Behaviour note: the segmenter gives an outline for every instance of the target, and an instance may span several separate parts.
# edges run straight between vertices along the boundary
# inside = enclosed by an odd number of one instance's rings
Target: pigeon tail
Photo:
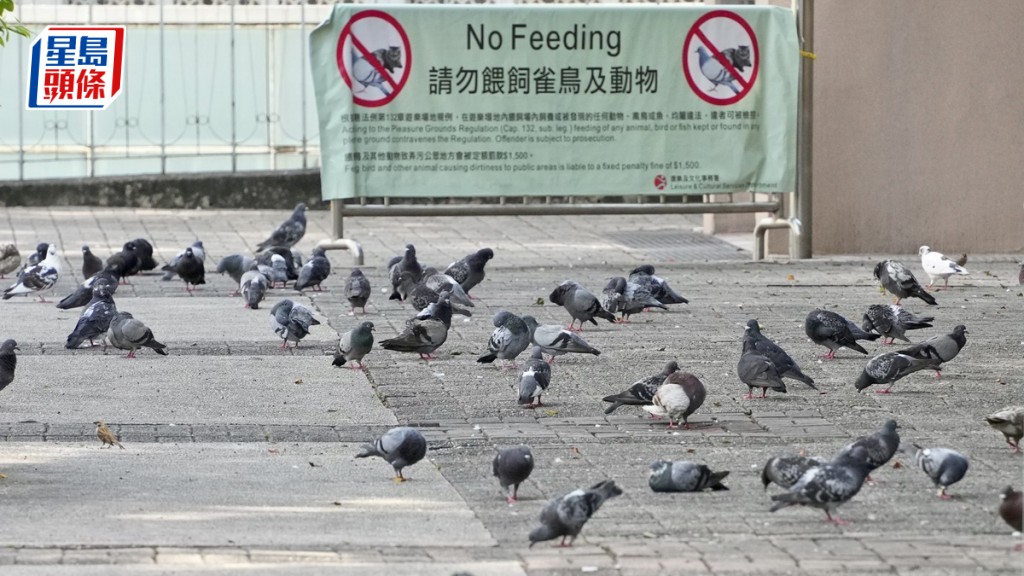
[[[814,384],[814,380],[800,371],[800,370],[794,367],[784,375],[802,382],[811,388],[817,391],[817,388]]]
[[[594,313],[595,316],[600,317],[609,321],[610,322],[615,323],[616,319],[614,315],[602,309]],[[591,319],[591,321],[596,325],[597,323]]]
[[[909,296],[916,297],[924,301],[929,305],[937,305],[937,302],[933,296],[923,289],[919,287],[915,287],[909,294]]]
[[[613,403],[608,409],[606,409],[605,414],[609,414],[613,412],[622,405],[644,405],[649,403],[637,398],[627,391],[621,393],[604,397],[601,401]]]
[[[723,471],[719,472],[715,472],[711,473],[708,483],[708,486],[714,491],[730,490],[728,487],[721,484],[722,480],[729,475],[730,471]]]
[[[868,351],[861,346],[855,342],[851,342],[845,345],[846,347],[859,352],[866,355],[868,354]],[[874,340],[880,336],[877,334],[871,334],[875,337],[869,340]]]

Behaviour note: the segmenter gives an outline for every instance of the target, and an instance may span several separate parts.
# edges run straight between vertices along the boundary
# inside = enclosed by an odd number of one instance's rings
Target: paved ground
[[[0,512],[0,562],[3,574],[438,574],[805,574],[868,573],[912,574],[1021,573],[1024,559],[1011,549],[1018,540],[995,514],[1001,487],[1023,483],[1021,461],[981,419],[1001,406],[1021,402],[1024,351],[1023,296],[1016,283],[1017,255],[971,255],[972,277],[937,295],[941,306],[908,305],[914,312],[936,315],[936,328],[912,336],[916,339],[967,324],[970,344],[938,380],[921,373],[899,383],[891,396],[855,393],[852,384],[866,359],[849,350],[826,363],[802,332],[803,317],[819,305],[858,319],[869,304],[887,302],[870,278],[875,256],[751,264],[748,252],[692,232],[694,221],[680,217],[510,218],[353,219],[346,228],[366,248],[366,272],[376,288],[368,310],[379,340],[394,334],[411,312],[386,298],[383,263],[411,241],[424,262],[441,266],[485,244],[496,250],[470,320],[458,318],[436,362],[375,349],[366,374],[330,367],[329,357],[339,333],[355,324],[339,294],[275,290],[265,309],[284,296],[312,304],[324,322],[298,350],[280,351],[267,324],[267,310],[244,310],[228,278],[211,275],[195,297],[153,275],[136,278],[116,294],[118,306],[144,320],[172,350],[166,359],[143,350],[135,362],[98,349],[67,351],[62,343],[79,315],[19,298],[0,303],[0,337],[15,337],[21,346],[17,380],[0,394]],[[551,323],[567,322],[562,308],[538,304],[558,282],[571,277],[594,290],[641,262],[652,262],[692,304],[640,315],[629,325],[588,328],[584,335],[603,355],[558,360],[544,410],[517,408],[512,390],[517,375],[473,362],[484,351],[492,314],[503,307]],[[207,245],[210,267],[225,254],[252,249],[286,212],[8,209],[0,211],[0,242],[15,240],[25,253],[39,240],[59,243],[68,271],[56,291],[63,296],[80,277],[80,243],[105,256],[132,237],[150,237],[164,260],[199,236]],[[912,442],[956,448],[972,458],[970,471],[949,502],[939,501],[908,453],[898,457],[840,513],[853,523],[843,529],[826,525],[818,511],[791,508],[772,514],[758,474],[768,456],[801,450],[826,456],[890,418],[898,419],[906,447]],[[671,431],[627,407],[606,418],[600,400],[673,359],[705,381],[710,394],[691,431]],[[825,395],[794,384],[787,394],[749,402],[734,373],[744,322],[756,317],[819,383]],[[527,548],[526,536],[547,498],[607,478],[614,478],[626,492],[596,514],[573,549]],[[398,422],[420,426],[432,444],[428,461],[409,469],[410,482],[395,486],[383,461],[352,459],[359,444]],[[647,463],[658,457],[689,459],[730,471],[728,492],[674,495],[654,494],[646,486]],[[496,447],[529,442],[539,463],[517,506],[506,507],[488,470]],[[100,449],[91,422],[102,417],[119,433],[127,449]],[[301,248],[305,253],[328,232],[327,213],[315,212]],[[352,266],[349,254],[334,252],[333,290]],[[900,258],[917,268],[916,254]]]

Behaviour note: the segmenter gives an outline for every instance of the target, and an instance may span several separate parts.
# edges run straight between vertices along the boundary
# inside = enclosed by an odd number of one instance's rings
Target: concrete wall
[[[1020,62],[1020,42],[1024,34],[1024,0],[963,1],[817,0],[815,4],[814,182],[814,254],[879,252],[908,254],[924,243],[948,254],[964,252],[1024,252],[1024,67]]]

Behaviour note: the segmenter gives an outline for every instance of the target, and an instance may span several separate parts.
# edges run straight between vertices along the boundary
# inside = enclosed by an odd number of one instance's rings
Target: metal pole
[[[237,172],[237,146],[236,123],[236,88],[235,84],[236,80],[235,75],[235,0],[232,0],[230,7],[230,87],[231,109],[231,168],[232,172]]]
[[[19,160],[18,164],[19,174],[19,180],[24,180],[25,176],[25,156],[24,133],[24,116],[25,104],[19,101],[18,110],[18,127],[19,149]],[[23,46],[24,42],[17,42],[18,48],[18,83],[25,83],[25,78],[23,68],[24,55],[23,54]]]
[[[167,162],[166,151],[166,118],[165,75],[165,44],[164,0],[159,0],[159,39],[160,45],[159,52],[160,64],[159,68],[160,72],[160,93],[161,139],[160,148],[161,174],[166,174],[166,166]]]
[[[306,83],[307,73],[306,52],[308,48],[306,44],[305,23],[305,1],[300,6],[300,49],[301,60],[300,77],[300,88],[302,139],[302,164],[304,169],[307,168],[308,151],[307,147],[308,143],[306,123],[307,106],[306,101]],[[339,235],[335,236],[339,238],[343,236]]]
[[[804,259],[811,258],[813,254],[813,213],[812,209],[813,191],[812,172],[813,86],[813,36],[814,0],[799,0],[798,21],[801,44],[798,122],[797,185],[795,213],[801,224],[801,234],[790,234],[790,257],[794,259]]]
[[[276,79],[275,71],[276,67],[272,59],[274,52],[274,34],[270,27],[269,10],[269,2],[265,7],[265,74],[266,82],[265,86],[266,122],[266,132],[268,149],[270,157],[270,170],[276,170],[276,149],[274,139],[274,132],[272,128],[272,112],[276,110],[273,100],[273,92],[272,88]]]
[[[95,127],[94,110],[89,110],[86,116],[87,128],[87,173],[90,178],[95,176],[96,151],[95,148]],[[93,5],[91,2],[88,7],[88,22],[91,26],[93,22]]]

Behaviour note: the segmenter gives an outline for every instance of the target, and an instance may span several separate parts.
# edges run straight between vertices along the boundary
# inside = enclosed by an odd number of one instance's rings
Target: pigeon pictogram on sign
[[[687,34],[683,46],[682,63],[684,74],[689,85],[698,97],[713,105],[730,105],[743,99],[752,89],[756,81],[760,59],[757,39],[751,26],[742,18],[733,12],[717,10],[706,14],[696,21]]]
[[[387,13],[377,10],[366,10],[354,15],[346,24],[340,34],[337,47],[337,64],[342,77],[351,90],[353,102],[364,107],[379,107],[385,105],[398,96],[409,77],[412,58],[410,43],[405,31],[396,19]]]

